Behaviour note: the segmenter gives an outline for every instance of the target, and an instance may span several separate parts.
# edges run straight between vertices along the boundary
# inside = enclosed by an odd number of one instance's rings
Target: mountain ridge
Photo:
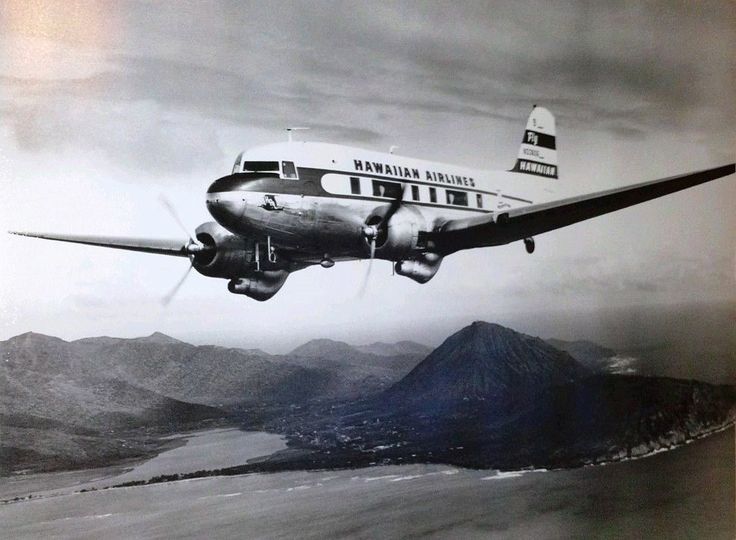
[[[149,438],[130,431],[153,428],[165,432],[184,428],[192,423],[221,419],[229,415],[264,408],[299,406],[316,399],[350,399],[385,389],[419,361],[418,357],[378,357],[343,346],[343,354],[350,353],[350,358],[333,355],[332,359],[270,355],[261,351],[207,345],[195,346],[158,332],[135,338],[92,337],[69,341],[39,333],[27,332],[0,342],[0,425],[3,435],[0,446],[0,471],[7,472],[18,467],[66,468],[104,461],[105,457],[138,456],[156,446]],[[126,446],[108,439],[110,430],[131,432],[124,439]],[[359,359],[367,359],[367,365],[361,367]]]
[[[157,333],[139,339],[89,338],[72,342],[28,332],[0,343],[0,424],[8,434],[0,443],[3,471],[40,462],[51,468],[143,455],[159,444],[158,439],[131,435],[113,440],[105,433],[111,429],[138,429],[169,421],[168,429],[180,429],[189,420],[200,421],[221,418],[223,405],[249,428],[285,433],[291,445],[312,451],[295,453],[261,467],[344,467],[379,463],[434,462],[476,467],[517,468],[529,466],[572,466],[639,455],[681,444],[734,420],[736,388],[660,377],[624,376],[590,368],[541,339],[492,323],[477,321],[450,336],[428,355],[380,356],[385,344],[376,345],[373,353],[335,340],[312,340],[294,354],[275,355],[209,345],[195,346]],[[85,447],[95,457],[90,461],[74,456]],[[414,347],[403,342],[397,350]]]
[[[404,378],[382,393],[357,401],[304,412],[293,417],[277,419],[266,426],[285,433],[294,446],[312,449],[313,453],[296,463],[273,463],[274,470],[285,467],[328,467],[420,462],[445,463],[471,467],[513,470],[528,467],[572,467],[645,455],[655,451],[675,447],[728,425],[736,416],[736,387],[667,378],[612,374],[586,368],[563,351],[559,351],[540,338],[523,334],[499,325],[477,321],[450,336]]]

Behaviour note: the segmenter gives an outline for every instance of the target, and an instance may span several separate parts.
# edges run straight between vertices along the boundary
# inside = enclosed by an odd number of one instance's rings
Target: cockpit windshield
[[[233,167],[232,174],[239,173],[260,173],[270,177],[274,176],[278,177],[280,176],[287,179],[298,179],[298,174],[294,162],[290,161],[243,161],[244,153],[242,153],[237,156]]]
[[[294,163],[290,161],[281,161],[282,169],[284,178],[289,179],[297,179],[298,175]]]
[[[236,158],[234,165],[233,164],[232,174],[234,174],[240,171],[240,166],[244,152],[240,152]]]
[[[245,172],[263,172],[278,173],[280,172],[279,163],[276,161],[244,161],[242,171]]]

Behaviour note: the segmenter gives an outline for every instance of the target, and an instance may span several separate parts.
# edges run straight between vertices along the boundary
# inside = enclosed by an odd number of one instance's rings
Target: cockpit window
[[[242,171],[245,172],[279,172],[279,163],[276,161],[244,161]]]
[[[282,161],[282,173],[284,178],[289,179],[297,179],[297,174],[296,169],[294,163],[289,161]]]

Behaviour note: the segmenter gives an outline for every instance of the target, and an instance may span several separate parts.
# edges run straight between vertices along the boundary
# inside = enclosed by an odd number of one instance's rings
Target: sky
[[[0,6],[0,229],[183,239],[187,238],[158,201],[162,192],[172,201],[190,230],[210,219],[204,204],[205,190],[213,180],[228,173],[239,150],[284,139],[286,126],[310,126],[299,138],[383,150],[396,144],[399,154],[486,169],[511,168],[532,103],[547,107],[556,115],[560,196],[599,190],[734,162],[736,155],[736,5],[732,2],[590,3],[528,2],[57,2],[6,0]],[[263,303],[228,293],[225,281],[192,274],[168,308],[159,302],[187,269],[185,260],[0,235],[0,340],[31,330],[70,339],[98,335],[133,337],[160,331],[188,341],[286,351],[315,336],[357,343],[413,339],[433,345],[472,320],[515,321],[525,331],[534,332],[536,317],[548,312],[589,312],[612,307],[736,300],[736,180],[734,176],[538,237],[535,255],[527,256],[521,243],[459,253],[447,258],[435,278],[423,286],[391,273],[389,262],[376,261],[365,296],[357,295],[368,263],[341,263],[331,269],[311,268],[293,274],[273,300]]]

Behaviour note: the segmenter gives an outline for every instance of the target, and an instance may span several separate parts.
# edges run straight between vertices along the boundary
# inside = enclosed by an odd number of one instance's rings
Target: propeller
[[[359,291],[359,297],[363,297],[365,293],[371,272],[372,267],[375,256],[376,243],[376,239],[378,235],[378,228],[374,225],[364,227],[363,232],[369,242],[370,252],[370,256],[367,270],[364,276],[361,287]]]
[[[186,235],[189,238],[190,242],[194,242],[193,238],[189,231],[182,221],[173,205],[165,195],[162,192],[159,196],[159,201],[170,214],[174,220],[179,226]]]
[[[168,306],[171,301],[183,285],[192,270],[194,261],[194,256],[206,249],[205,246],[195,241],[187,228],[179,216],[174,206],[162,192],[159,196],[159,201],[169,213],[182,230],[187,236],[189,240],[183,248],[189,256],[190,264],[184,274],[176,284],[161,300],[162,306]]]
[[[183,275],[177,283],[166,295],[162,297],[161,302],[163,306],[168,306],[173,298],[177,293],[186,280],[190,273],[194,265],[190,264],[187,269]]]
[[[370,251],[370,255],[368,267],[359,292],[359,297],[362,297],[366,291],[372,268],[376,250],[376,245],[379,237],[384,238],[388,235],[388,229],[390,220],[400,207],[403,201],[405,188],[405,184],[402,183],[395,197],[390,203],[388,208],[382,218],[374,224],[366,224],[363,228],[363,234],[369,245]]]

